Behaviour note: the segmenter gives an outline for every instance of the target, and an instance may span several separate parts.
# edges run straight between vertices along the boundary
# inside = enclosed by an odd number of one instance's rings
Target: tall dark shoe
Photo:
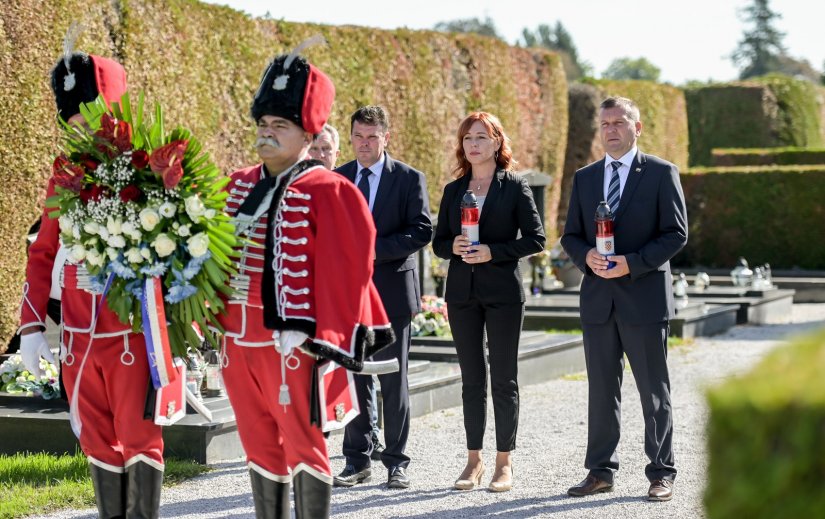
[[[396,466],[389,469],[387,488],[398,489],[407,489],[410,485],[410,480],[406,472],[406,467]]]
[[[256,517],[271,519],[290,519],[291,515],[290,510],[290,485],[287,483],[281,483],[270,480],[254,470],[250,469],[250,479],[254,504],[255,508]]]
[[[128,486],[127,490],[126,519],[158,519],[163,475],[163,471],[157,469],[146,463],[139,461],[127,467],[127,476]]]
[[[379,437],[377,433],[373,432],[372,437],[373,450],[370,456],[371,460],[376,461],[381,461],[381,455],[385,447],[380,441]]]
[[[673,481],[667,480],[654,480],[651,484],[648,493],[648,501],[668,501],[672,499],[673,495]]]
[[[295,500],[296,519],[329,519],[330,511],[331,489],[330,485],[316,478],[311,474],[305,471],[302,471],[294,476],[293,481]]]
[[[613,491],[613,484],[606,481],[602,480],[591,474],[589,474],[582,482],[568,489],[568,495],[574,497],[580,497]]]
[[[366,467],[360,470],[356,470],[354,466],[350,465],[346,465],[343,471],[338,475],[333,478],[333,485],[337,487],[351,487],[357,484],[362,483],[369,482],[371,479],[372,472],[370,467]]]
[[[125,517],[126,487],[125,481],[126,477],[125,473],[112,472],[90,463],[89,468],[100,519],[112,519]]]

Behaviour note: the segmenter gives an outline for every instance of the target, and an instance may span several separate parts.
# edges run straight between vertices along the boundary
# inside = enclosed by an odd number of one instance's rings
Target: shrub
[[[708,393],[710,412],[708,427],[708,482],[704,500],[708,517],[714,519],[746,517],[750,519],[821,517],[825,514],[825,494],[822,490],[822,482],[825,477],[825,387],[820,370],[825,363],[825,333],[821,332],[775,351],[748,373],[711,389]]]
[[[754,166],[730,168],[692,168],[680,176],[687,203],[689,230],[687,246],[673,260],[674,265],[731,268],[741,255],[754,264],[768,263],[775,268],[794,268],[817,269],[825,268],[825,226],[821,223],[825,215],[825,165],[806,166]]]
[[[712,150],[712,160],[713,166],[723,166],[727,167],[736,166],[763,165],[800,165],[825,164],[825,148],[781,147],[783,148],[725,148]]]

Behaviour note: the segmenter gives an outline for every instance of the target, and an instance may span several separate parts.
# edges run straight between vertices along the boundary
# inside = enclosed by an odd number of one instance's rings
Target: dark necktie
[[[361,177],[357,185],[358,188],[366,199],[368,206],[370,201],[370,190],[369,177],[372,172],[368,168],[363,168],[360,172]]]
[[[620,197],[620,186],[619,169],[622,164],[620,161],[611,161],[612,173],[608,189],[607,203],[611,209],[611,211],[615,214],[618,208]]]

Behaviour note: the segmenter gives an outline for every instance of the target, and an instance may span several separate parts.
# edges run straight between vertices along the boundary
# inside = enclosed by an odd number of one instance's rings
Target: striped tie
[[[615,214],[618,208],[620,197],[620,188],[619,169],[622,164],[620,161],[611,161],[612,173],[610,183],[608,189],[607,203],[611,209],[611,211]]]

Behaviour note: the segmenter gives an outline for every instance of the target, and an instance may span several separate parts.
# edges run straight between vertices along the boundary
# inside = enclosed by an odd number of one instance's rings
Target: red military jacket
[[[260,346],[273,344],[273,331],[296,330],[305,332],[310,338],[302,348],[354,371],[362,370],[364,359],[393,341],[392,329],[372,280],[373,260],[376,231],[367,205],[357,188],[345,178],[318,165],[313,161],[302,161],[280,175],[277,187],[267,190],[272,193],[253,208],[244,203],[260,181],[269,182],[261,164],[232,173],[226,212],[235,219],[238,235],[249,240],[241,248],[238,273],[230,282],[237,294],[226,301],[228,314],[219,318],[228,335],[241,345]]]
[[[48,216],[54,209],[44,209],[41,219],[41,226],[36,240],[29,248],[25,283],[21,305],[20,330],[33,326],[45,327],[46,312],[50,295],[54,290],[53,283],[58,281],[57,276],[53,277],[52,272],[56,269],[63,272],[58,276],[62,283],[62,294],[61,301],[63,326],[65,330],[72,332],[90,333],[93,327],[95,315],[100,302],[100,295],[95,295],[83,288],[84,268],[74,264],[56,265],[56,261],[62,261],[63,256],[57,254],[61,246],[58,219]],[[110,336],[128,334],[131,330],[131,326],[120,322],[116,314],[109,309],[104,301],[94,329],[94,336]],[[55,194],[54,179],[50,178],[47,190],[47,198]]]

